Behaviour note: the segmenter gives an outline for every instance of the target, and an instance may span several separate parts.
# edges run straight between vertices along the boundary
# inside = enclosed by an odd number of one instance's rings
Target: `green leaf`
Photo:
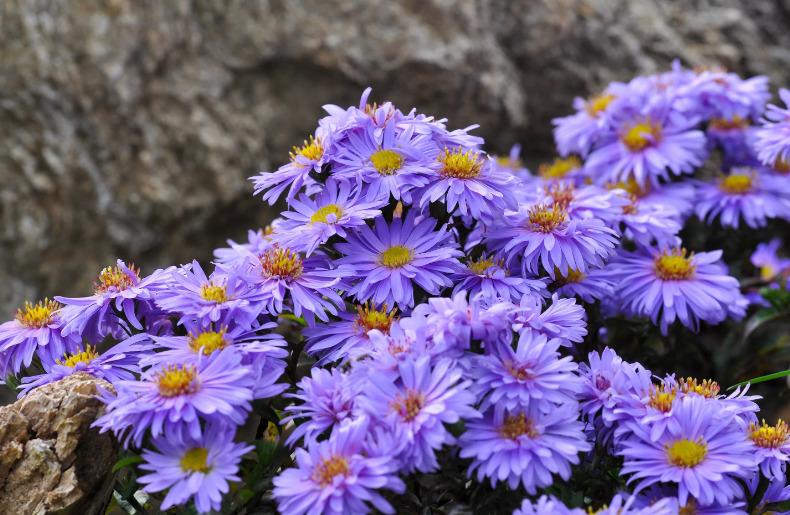
[[[284,313],[280,315],[280,319],[281,318],[295,322],[302,326],[306,327],[307,325],[306,320],[302,317],[296,317],[295,315],[288,313]]]
[[[112,468],[112,474],[126,467],[139,463],[143,461],[142,457],[137,455],[132,455],[121,458],[117,461]]]
[[[767,504],[762,507],[761,513],[768,513],[790,511],[790,500],[785,501],[781,501]]]
[[[761,376],[744,381],[738,383],[727,388],[728,391],[747,384],[756,384],[788,376],[790,376],[790,370],[783,371]]]

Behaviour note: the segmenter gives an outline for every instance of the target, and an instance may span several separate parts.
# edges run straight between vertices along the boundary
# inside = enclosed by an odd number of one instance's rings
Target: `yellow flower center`
[[[191,365],[170,365],[158,372],[155,377],[158,384],[159,394],[163,397],[172,397],[195,393],[198,391],[199,385],[196,368]]]
[[[462,179],[472,179],[478,177],[481,173],[484,162],[479,153],[472,150],[464,151],[460,147],[453,151],[445,149],[443,153],[439,155],[438,160],[442,165],[440,172],[443,176]]]
[[[573,184],[556,184],[548,188],[548,193],[553,200],[553,205],[565,210],[567,210],[574,199],[575,191]]]
[[[207,301],[217,303],[222,303],[229,300],[226,287],[223,285],[216,285],[209,283],[202,286],[200,290],[200,294],[201,298]]]
[[[191,333],[188,337],[188,343],[190,348],[195,352],[200,352],[204,355],[210,355],[215,351],[224,349],[228,346],[228,342],[225,338],[227,328],[223,328],[219,331],[208,331],[195,335]]]
[[[539,435],[534,424],[524,413],[520,413],[519,415],[515,416],[510,415],[506,416],[503,424],[499,429],[500,435],[504,438],[515,440],[522,436],[526,436],[530,438],[534,438]]]
[[[343,212],[342,208],[336,204],[328,204],[317,209],[311,217],[310,219],[310,223],[328,223],[328,219],[329,215],[334,215],[336,220],[340,218]]]
[[[543,163],[538,166],[538,175],[545,179],[557,179],[565,177],[571,172],[579,169],[582,165],[581,160],[575,156],[570,156],[566,158],[557,158],[551,163]]]
[[[676,396],[676,390],[674,389],[667,390],[664,385],[653,386],[649,395],[648,405],[664,413],[668,413],[671,409]]]
[[[513,170],[517,170],[518,169],[523,168],[523,162],[519,159],[512,159],[508,156],[496,156],[496,161],[499,166]]]
[[[412,421],[420,412],[424,403],[424,397],[420,392],[410,391],[404,396],[400,395],[393,401],[391,406],[392,410],[396,412],[406,421]]]
[[[323,155],[324,151],[323,147],[319,139],[315,139],[311,134],[309,140],[305,140],[302,146],[294,146],[290,154],[290,159],[294,163],[299,155],[309,160],[314,161],[320,160]]]
[[[717,382],[709,379],[705,379],[700,381],[695,378],[688,377],[690,378],[681,378],[678,382],[680,391],[684,393],[694,393],[707,398],[714,398],[719,394],[720,388]]]
[[[185,452],[180,462],[181,469],[185,472],[196,472],[205,473],[209,471],[210,467],[207,462],[208,456],[208,449],[201,447],[193,448]]]
[[[596,117],[606,110],[610,104],[615,98],[615,96],[611,94],[602,94],[591,97],[586,103],[585,108],[589,115]]]
[[[691,278],[694,274],[696,266],[692,263],[693,254],[687,255],[686,249],[681,249],[675,248],[670,251],[666,251],[656,258],[654,264],[654,269],[657,276],[663,280],[685,280]]]
[[[467,262],[467,267],[474,275],[485,275],[489,269],[495,266],[502,268],[504,265],[504,259],[494,260],[494,258],[483,256],[476,260],[469,258]]]
[[[548,233],[553,231],[566,221],[567,217],[567,213],[559,206],[553,205],[551,206],[539,205],[532,208],[529,212],[528,216],[529,224],[529,228],[534,231]]]
[[[716,118],[711,120],[709,124],[709,128],[721,131],[740,130],[749,126],[750,124],[749,120],[736,115],[732,119]]]
[[[393,150],[386,149],[382,149],[377,151],[370,156],[370,160],[373,166],[380,175],[384,176],[388,176],[392,175],[402,168],[404,161],[404,157],[399,153]]]
[[[335,456],[323,460],[314,468],[312,476],[313,481],[324,487],[331,484],[336,476],[340,475],[344,476],[349,472],[349,468],[347,460],[340,456]]]
[[[725,192],[732,194],[743,194],[748,192],[751,190],[753,181],[752,176],[747,174],[732,174],[723,178],[720,183],[720,188]]]
[[[26,301],[23,308],[17,310],[15,318],[21,324],[29,328],[41,328],[49,325],[52,321],[54,314],[63,306],[54,300],[45,299],[34,304]]]
[[[762,425],[750,424],[750,438],[759,447],[776,449],[784,445],[790,435],[790,427],[780,418],[775,426],[769,426],[764,419]]]
[[[98,354],[95,347],[88,345],[84,351],[73,353],[72,354],[66,353],[62,358],[57,360],[57,364],[71,368],[74,368],[77,364],[82,363],[86,364],[97,358]]]
[[[559,269],[560,268],[555,267],[555,279],[554,283],[560,286],[571,283],[578,283],[582,281],[586,276],[584,273],[570,268],[564,276]]]
[[[392,311],[388,312],[386,303],[380,309],[376,309],[371,302],[370,304],[357,306],[357,316],[355,322],[356,326],[360,328],[366,333],[371,330],[379,330],[385,333],[388,332],[397,314],[397,308],[394,308]]]
[[[623,189],[632,197],[640,198],[645,196],[649,191],[649,186],[645,185],[644,187],[639,185],[633,177],[630,177],[627,181],[613,182],[607,183],[606,187],[611,190],[614,189]]]
[[[139,270],[135,268],[131,263],[128,267],[134,277],[128,274],[118,266],[108,266],[101,270],[98,280],[94,287],[94,293],[103,293],[111,290],[116,292],[124,290],[132,286],[139,277]]]
[[[698,515],[697,505],[695,500],[689,498],[687,504],[679,509],[678,515]]]
[[[790,162],[786,161],[781,158],[777,158],[773,166],[774,170],[782,174],[786,174],[786,173],[790,172]]]
[[[520,381],[526,381],[534,378],[533,373],[528,370],[526,366],[517,366],[514,362],[510,362],[505,365],[506,370],[510,373],[511,376]]]
[[[775,277],[776,271],[774,267],[770,265],[765,265],[760,268],[760,273],[761,279],[765,281],[769,281]]]
[[[673,465],[686,468],[693,467],[702,462],[707,453],[707,446],[701,439],[697,441],[693,441],[686,439],[680,439],[671,444],[666,446],[666,451],[669,462]]]
[[[298,254],[290,249],[275,246],[265,250],[260,260],[264,277],[292,280],[299,278],[303,272],[303,267],[302,260]]]
[[[661,129],[659,125],[653,124],[649,121],[638,123],[629,128],[626,132],[621,135],[621,140],[632,152],[640,151],[651,145],[660,141],[661,135]]]
[[[399,268],[411,262],[413,256],[411,249],[402,245],[395,245],[382,252],[380,256],[380,263],[384,266],[390,268]]]

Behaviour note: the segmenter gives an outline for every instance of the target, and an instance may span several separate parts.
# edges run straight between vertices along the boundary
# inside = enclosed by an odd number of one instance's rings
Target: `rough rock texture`
[[[109,494],[113,478],[110,472],[118,453],[118,445],[109,434],[100,434],[89,427],[103,409],[103,405],[95,396],[97,384],[109,390],[110,384],[85,374],[75,374],[55,383],[38,388],[16,403],[0,408],[0,514],[39,515],[54,513],[89,515],[101,513]]]
[[[353,103],[365,85],[373,84],[375,99],[390,98],[402,106],[448,115],[453,128],[476,122],[494,150],[503,151],[516,139],[537,155],[550,151],[549,119],[568,110],[573,95],[592,93],[608,81],[665,68],[676,55],[690,65],[719,64],[744,73],[767,73],[779,84],[790,84],[790,1],[682,0],[659,2],[647,0],[323,0],[216,1],[212,0],[5,0],[0,7],[0,285],[0,319],[7,318],[19,301],[44,295],[86,293],[96,271],[117,256],[132,259],[146,268],[210,255],[211,248],[269,217],[252,192],[245,177],[284,161],[289,148],[311,130],[323,102]]]

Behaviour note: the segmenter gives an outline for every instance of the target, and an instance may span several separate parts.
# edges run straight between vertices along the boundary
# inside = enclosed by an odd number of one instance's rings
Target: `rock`
[[[375,99],[389,98],[401,106],[449,117],[452,128],[478,122],[492,149],[501,152],[519,140],[537,157],[551,152],[550,118],[568,112],[572,96],[593,93],[611,80],[666,68],[675,56],[689,65],[722,65],[745,74],[768,73],[777,85],[790,84],[790,5],[788,1],[704,0],[688,1],[610,0],[403,0],[288,0],[217,2],[205,0],[52,0],[45,2],[7,0],[0,8],[0,231],[0,319],[9,318],[21,301],[54,294],[87,294],[97,270],[119,257],[134,261],[145,269],[209,256],[212,248],[263,223],[273,213],[252,197],[247,177],[262,169],[273,169],[287,158],[288,149],[312,130],[323,103],[355,104],[364,86],[373,85]]]
[[[60,381],[36,389],[18,402],[0,408],[0,514],[101,514],[108,498],[113,479],[112,468],[118,454],[118,445],[110,434],[100,434],[90,426],[103,410],[103,405],[96,395],[96,387],[111,388],[110,384],[86,374],[75,374]]]

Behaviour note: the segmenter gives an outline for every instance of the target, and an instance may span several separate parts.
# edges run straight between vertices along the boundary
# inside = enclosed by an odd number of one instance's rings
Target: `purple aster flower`
[[[538,488],[549,486],[553,481],[552,474],[557,474],[566,481],[571,475],[571,466],[579,463],[578,453],[589,451],[593,446],[585,439],[582,423],[578,421],[579,412],[576,402],[567,402],[544,414],[535,404],[509,412],[498,407],[491,409],[481,421],[467,422],[465,433],[459,438],[460,457],[473,459],[469,472],[471,476],[476,470],[478,482],[489,476],[493,488],[499,481],[506,481],[510,489],[516,489],[521,483],[529,494],[535,494]]]
[[[231,422],[238,425],[243,423],[251,407],[252,391],[254,376],[250,369],[241,365],[242,354],[232,348],[227,348],[193,364],[171,363],[151,368],[143,374],[139,381],[122,381],[116,383],[117,397],[106,392],[107,413],[95,422],[102,432],[111,430],[127,444],[130,440],[139,447],[147,431],[155,438],[166,433],[169,440],[183,440],[187,437],[201,438],[201,418],[207,422]]]
[[[284,424],[290,421],[301,421],[288,439],[288,444],[293,444],[305,436],[309,439],[314,439],[324,431],[332,428],[343,421],[358,418],[360,414],[357,405],[357,397],[364,388],[364,382],[357,382],[348,374],[336,369],[329,371],[314,367],[311,372],[311,376],[302,378],[298,384],[299,391],[284,396],[300,400],[302,404],[293,404],[286,407],[285,412],[289,415],[283,419]]]
[[[369,331],[377,330],[386,335],[397,318],[397,308],[389,310],[386,304],[378,308],[370,303],[356,306],[356,312],[341,312],[337,315],[341,320],[322,324],[317,324],[313,327],[305,328],[302,333],[307,339],[306,351],[311,354],[321,356],[317,364],[321,365],[338,360],[343,360],[357,351],[366,352],[370,347]]]
[[[91,341],[99,341],[108,334],[119,337],[126,331],[136,330],[141,332],[145,326],[139,319],[152,309],[153,292],[161,289],[170,283],[172,269],[158,270],[146,278],[141,278],[137,269],[132,265],[127,266],[123,261],[118,260],[116,265],[104,268],[100,274],[92,296],[77,298],[55,297],[56,301],[65,305],[60,312],[60,317],[63,322],[62,333],[66,335],[75,334],[80,335]]]
[[[775,105],[768,105],[761,127],[756,131],[754,146],[760,160],[768,166],[773,166],[778,163],[790,162],[790,89],[780,89],[779,96],[786,106],[785,108]]]
[[[725,506],[742,495],[742,488],[736,479],[749,477],[756,467],[753,446],[746,438],[741,427],[735,423],[733,413],[720,410],[717,403],[700,396],[692,395],[680,399],[673,409],[674,423],[668,424],[661,438],[654,442],[650,437],[649,428],[637,423],[630,423],[631,436],[622,442],[618,454],[624,456],[623,474],[632,474],[630,481],[637,481],[640,489],[659,482],[678,484],[678,499],[683,506],[691,496],[697,499],[702,506],[717,502]]]
[[[616,494],[611,501],[601,508],[593,512],[591,507],[588,509],[588,513],[593,513],[596,515],[679,515],[670,499],[663,499],[656,501],[649,505],[641,508],[634,506],[638,499],[632,496],[627,498],[620,494]],[[698,512],[692,512],[696,515]]]
[[[182,505],[193,499],[198,512],[220,511],[223,495],[229,492],[229,482],[241,480],[238,474],[241,457],[255,448],[234,441],[234,430],[220,424],[210,424],[201,438],[190,438],[180,442],[161,437],[152,439],[157,450],[144,450],[142,454],[143,462],[138,468],[148,473],[137,478],[138,482],[144,485],[143,490],[152,493],[169,489],[159,509],[166,510],[174,506]]]
[[[634,252],[621,252],[607,268],[618,285],[618,297],[622,310],[632,316],[647,316],[655,324],[659,324],[663,334],[667,333],[668,327],[677,320],[694,331],[698,330],[700,320],[713,324],[719,323],[730,317],[737,319],[744,317],[747,301],[740,293],[738,281],[727,274],[726,267],[720,262],[722,251],[705,252],[688,255],[685,250],[676,247],[670,250],[644,249]]]
[[[543,495],[535,501],[525,498],[520,507],[513,512],[513,515],[586,515],[584,511],[580,508],[570,509],[559,500],[552,496]]]
[[[388,201],[390,197],[411,203],[411,191],[420,188],[428,183],[428,176],[432,174],[431,166],[439,151],[431,136],[415,132],[417,125],[410,123],[398,128],[395,123],[386,123],[382,130],[372,123],[367,123],[359,127],[345,133],[345,139],[333,149],[333,175],[344,180],[363,184],[366,197]]]
[[[778,238],[774,238],[768,243],[761,243],[757,245],[755,252],[751,255],[750,260],[753,265],[759,269],[761,278],[765,281],[771,281],[778,277],[785,275],[790,269],[790,259],[780,257],[777,252],[782,245],[782,241]]]
[[[520,156],[521,152],[521,145],[515,143],[511,148],[507,156],[495,156],[493,165],[498,171],[503,172],[510,173],[523,181],[531,180],[533,177],[530,171],[525,166]]]
[[[774,480],[785,480],[787,463],[790,459],[790,428],[781,418],[776,425],[770,426],[763,420],[761,425],[751,423],[748,429],[748,437],[754,444],[761,472],[766,478]]]
[[[662,185],[658,187],[649,185],[641,186],[634,180],[630,180],[606,184],[607,188],[614,190],[623,190],[631,199],[635,198],[639,205],[648,209],[654,208],[673,211],[677,220],[682,223],[693,212],[697,195],[695,186],[690,182],[678,182]]]
[[[18,374],[23,367],[29,367],[36,352],[43,359],[53,361],[68,352],[73,352],[78,349],[80,340],[78,335],[61,335],[63,322],[60,311],[63,306],[57,302],[47,299],[34,304],[26,302],[24,308],[18,309],[14,320],[0,324],[0,379],[4,379],[9,374]]]
[[[787,197],[788,188],[784,179],[749,168],[733,168],[728,175],[723,176],[712,183],[697,182],[698,197],[695,210],[698,217],[709,223],[718,218],[722,226],[738,228],[741,217],[750,228],[757,228],[765,226],[770,218],[779,218],[790,219],[790,201]]]
[[[475,297],[479,295],[484,299],[489,301],[504,300],[518,301],[525,295],[529,294],[542,297],[548,296],[545,279],[530,279],[517,274],[513,274],[513,270],[505,265],[504,258],[499,258],[495,256],[484,255],[476,259],[469,257],[465,260],[464,267],[453,276],[454,281],[453,296],[462,290],[468,292],[470,297]]]
[[[731,119],[716,118],[709,122],[706,132],[709,149],[720,149],[722,156],[722,170],[728,170],[734,166],[755,165],[759,164],[753,149],[753,137],[754,131],[750,120],[736,116]]]
[[[438,155],[436,172],[431,175],[429,184],[422,191],[420,202],[421,208],[432,202],[443,201],[449,214],[470,215],[476,219],[491,218],[493,214],[508,208],[515,208],[517,204],[515,198],[510,190],[517,181],[512,175],[497,170],[492,164],[492,160],[480,152],[459,147],[451,150],[447,148]]]
[[[763,495],[762,499],[754,509],[755,513],[765,513],[765,507],[772,503],[785,502],[790,500],[790,485],[786,485],[786,478],[779,480],[774,480],[770,481],[768,486]],[[750,495],[754,496],[759,484],[760,474],[755,474],[747,483]],[[790,515],[790,511],[774,511],[772,515]]]
[[[601,94],[592,97],[586,100],[578,97],[574,99],[573,104],[576,113],[568,116],[556,118],[551,121],[554,126],[554,138],[561,155],[566,156],[574,153],[586,156],[592,147],[605,132],[610,122],[607,113],[616,97],[612,92],[605,91]]]
[[[280,167],[276,172],[270,173],[263,172],[256,176],[251,178],[255,187],[254,194],[263,193],[262,199],[273,205],[286,189],[288,189],[287,201],[289,202],[302,190],[308,187],[315,182],[310,176],[311,172],[320,173],[326,159],[326,151],[325,140],[328,135],[324,128],[319,127],[315,136],[311,135],[302,146],[294,146],[290,154],[290,162]]]
[[[549,338],[559,338],[565,346],[570,346],[574,343],[582,342],[587,333],[584,308],[576,303],[574,298],[559,298],[556,294],[552,296],[551,303],[544,311],[542,300],[529,296],[524,296],[518,306],[514,308],[511,314],[513,330],[520,333],[534,331],[545,335]]]
[[[544,411],[551,411],[554,406],[568,402],[574,402],[581,389],[581,382],[576,374],[577,366],[569,356],[561,357],[558,350],[562,342],[557,339],[547,340],[546,336],[526,331],[521,334],[515,349],[510,345],[493,345],[486,355],[477,355],[472,358],[473,367],[470,373],[475,379],[473,389],[481,403],[482,411],[494,406],[512,410],[534,404]]]
[[[389,226],[382,217],[376,219],[374,231],[365,226],[356,233],[350,233],[346,243],[337,243],[336,248],[344,255],[338,263],[350,265],[361,279],[354,284],[349,292],[362,302],[371,300],[378,305],[384,304],[406,308],[414,305],[414,286],[418,286],[430,294],[438,294],[442,288],[452,286],[449,275],[461,268],[457,257],[461,255],[451,233],[445,227],[435,230],[436,221],[431,218],[423,218],[418,221],[416,211],[412,210],[404,218],[395,218]]]
[[[245,243],[238,243],[229,239],[227,241],[228,247],[214,249],[215,262],[224,265],[235,266],[246,260],[250,254],[257,255],[262,255],[264,251],[272,245],[271,236],[275,231],[274,223],[264,229],[260,229],[256,231],[248,230],[248,241]]]
[[[630,203],[628,199],[623,196],[619,192],[593,185],[575,185],[566,181],[553,182],[540,190],[543,196],[537,200],[564,210],[570,219],[588,219],[595,218],[599,219],[609,226],[614,226],[621,219],[623,211]]]
[[[427,355],[433,365],[443,356],[426,336],[427,330],[424,318],[402,318],[392,324],[388,333],[377,330],[369,331],[369,344],[366,348],[360,347],[352,351],[351,358],[355,361],[352,373],[361,381],[367,381],[367,376],[371,374],[378,374],[382,372],[397,374],[399,365],[405,361],[412,361]]]
[[[233,320],[237,324],[249,327],[263,311],[270,297],[266,292],[254,288],[240,280],[236,274],[226,274],[218,269],[208,277],[195,259],[190,265],[173,270],[171,285],[156,294],[155,302],[160,308],[167,311],[181,314],[180,324],[187,320],[203,320],[207,323]]]
[[[593,269],[584,274],[569,268],[567,275],[564,276],[560,273],[555,273],[555,279],[552,285],[555,294],[561,297],[577,297],[588,303],[592,303],[599,301],[612,295],[614,291],[614,282],[610,279],[605,267],[602,269]]]
[[[469,382],[461,381],[462,373],[448,359],[439,360],[433,368],[427,355],[416,360],[399,362],[398,374],[369,374],[369,383],[358,401],[362,410],[394,434],[396,439],[406,442],[406,446],[400,457],[407,471],[429,472],[438,468],[435,452],[445,444],[452,444],[456,441],[445,427],[444,423],[453,424],[460,420],[479,417],[479,413],[473,408],[474,397],[468,390]]]
[[[133,380],[140,370],[139,361],[151,349],[151,345],[146,343],[149,337],[147,334],[140,334],[131,337],[115,345],[99,355],[95,346],[88,345],[83,348],[80,344],[76,350],[66,352],[59,358],[51,360],[42,358],[42,364],[45,370],[43,374],[35,375],[22,378],[20,398],[36,388],[54,382],[76,373],[85,373],[97,378],[103,379],[113,384],[126,380]]]
[[[674,246],[680,243],[678,235],[682,227],[678,219],[678,211],[661,204],[642,204],[638,198],[633,197],[630,204],[624,207],[620,221],[622,225],[624,237],[631,240],[641,246],[647,246],[655,244],[661,247]]]
[[[703,515],[747,515],[745,509],[747,503],[740,501],[732,501],[724,505],[715,503],[700,507],[696,499],[690,497],[685,504],[681,504],[677,497],[677,487],[666,485],[654,485],[636,495],[634,507],[644,510],[652,509],[658,505],[665,505],[669,510],[668,515],[682,514]]]
[[[285,219],[280,228],[272,237],[273,241],[291,249],[305,252],[308,256],[313,253],[318,246],[327,242],[332,236],[347,237],[347,230],[365,225],[364,221],[381,215],[380,208],[388,203],[386,197],[379,197],[368,199],[360,198],[361,189],[352,194],[352,184],[348,182],[339,182],[331,179],[326,181],[324,188],[315,198],[304,196],[292,201],[290,206],[292,210],[281,213]]]
[[[567,157],[561,157],[555,158],[551,163],[541,163],[538,167],[537,175],[543,182],[545,186],[552,185],[561,182],[573,185],[582,185],[586,177],[586,173],[582,162],[575,154]]]
[[[660,179],[669,180],[668,170],[675,175],[690,173],[696,168],[702,165],[706,152],[706,140],[703,132],[691,129],[697,121],[672,110],[668,99],[650,103],[642,112],[621,117],[615,123],[615,130],[613,134],[602,139],[601,143],[589,156],[585,164],[586,168],[593,177],[598,177],[600,182],[611,181],[625,181],[633,177],[639,185],[649,184],[657,185]]]
[[[378,491],[384,489],[400,493],[405,492],[405,484],[397,476],[397,463],[389,456],[379,456],[367,452],[365,443],[369,422],[365,416],[359,420],[341,425],[328,440],[318,443],[309,440],[307,449],[296,449],[296,467],[285,470],[273,479],[274,486],[273,495],[281,512],[295,515],[310,514],[365,514],[370,512],[370,504],[382,513],[391,514],[396,511]]]
[[[767,76],[757,76],[745,80],[734,73],[727,72],[721,69],[707,69],[695,73],[693,79],[682,87],[679,95],[686,97],[686,101],[692,109],[706,119],[717,118],[731,119],[737,116],[744,118],[755,118],[761,115],[770,96]]]

